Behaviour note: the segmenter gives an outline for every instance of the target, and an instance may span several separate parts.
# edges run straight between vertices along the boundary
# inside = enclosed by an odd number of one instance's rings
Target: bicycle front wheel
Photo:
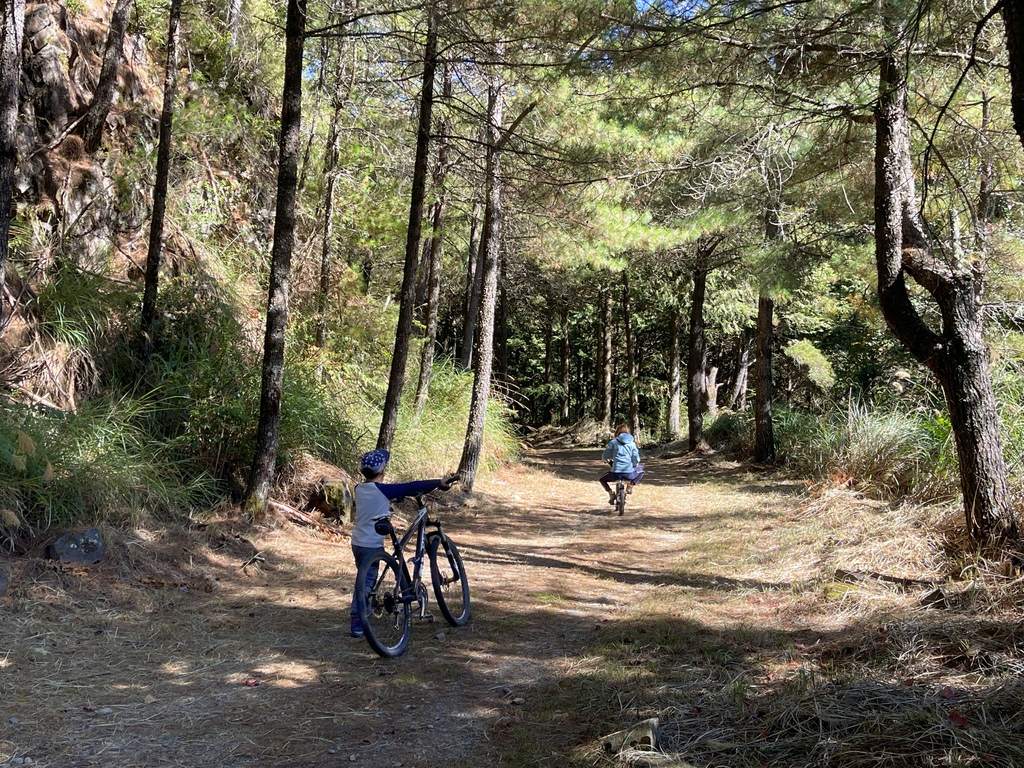
[[[380,552],[362,563],[358,570],[356,589],[364,588],[370,574],[376,574],[364,600],[357,602],[358,613],[366,639],[375,652],[384,657],[397,657],[407,649],[411,631],[409,602],[403,600],[403,579],[401,567],[394,557],[384,552]]]
[[[616,510],[620,516],[624,515],[626,503],[626,488],[625,483],[621,481],[617,483],[616,490]]]
[[[454,542],[442,533],[432,536],[428,544],[428,553],[434,593],[441,613],[452,626],[463,626],[468,622],[470,613],[470,597],[468,580],[460,554]]]

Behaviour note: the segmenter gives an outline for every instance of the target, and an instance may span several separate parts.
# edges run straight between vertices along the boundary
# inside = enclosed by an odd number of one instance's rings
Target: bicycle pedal
[[[432,623],[436,620],[433,614],[428,613],[418,618],[423,622]]]

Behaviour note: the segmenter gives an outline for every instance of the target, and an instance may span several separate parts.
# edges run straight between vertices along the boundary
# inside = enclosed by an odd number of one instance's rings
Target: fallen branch
[[[929,587],[934,587],[936,582],[892,576],[875,572],[866,571],[837,569],[835,573],[835,581],[850,583],[861,583],[873,580],[896,585],[907,588],[920,586]]]
[[[268,499],[268,505],[279,511],[292,521],[313,528],[333,540],[347,539],[348,535],[342,529],[317,519],[310,515],[282,502]]]

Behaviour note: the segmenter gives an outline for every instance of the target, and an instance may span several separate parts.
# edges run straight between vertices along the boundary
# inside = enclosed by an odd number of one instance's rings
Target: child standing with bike
[[[390,502],[405,497],[429,492],[439,488],[446,488],[448,484],[442,479],[424,480],[398,484],[385,484],[380,481],[384,476],[390,456],[388,450],[378,449],[362,455],[359,469],[365,480],[355,486],[354,495],[355,511],[351,543],[357,571],[364,560],[383,550],[383,536],[374,529],[376,521],[390,516]],[[364,631],[358,615],[357,599],[365,599],[365,591],[371,588],[377,577],[376,571],[368,574],[364,590],[354,589],[350,612],[352,637],[363,637]]]
[[[609,504],[616,504],[615,492],[611,489],[609,482],[621,479],[629,481],[628,491],[631,492],[633,486],[640,482],[645,472],[644,467],[640,463],[640,456],[633,437],[627,425],[623,424],[616,429],[614,438],[610,441],[602,454],[602,459],[611,464],[611,470],[599,479],[605,491],[609,494]]]

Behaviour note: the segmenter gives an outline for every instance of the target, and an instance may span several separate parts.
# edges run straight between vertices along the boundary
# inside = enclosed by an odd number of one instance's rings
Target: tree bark
[[[428,270],[425,315],[425,331],[422,346],[415,402],[415,418],[419,419],[426,407],[433,370],[438,324],[438,307],[440,294],[442,243],[447,205],[447,195],[446,180],[448,168],[448,143],[447,136],[450,132],[450,121],[446,118],[439,124],[439,133],[442,137],[438,147],[437,159],[432,182],[437,198],[432,206],[431,217],[432,231],[429,239]],[[449,98],[451,94],[451,79],[446,75],[444,86],[445,97]]]
[[[178,51],[182,0],[171,0],[168,18],[168,30],[163,99],[161,112],[152,215],[148,246],[141,318],[142,370],[148,369],[154,351],[156,331],[156,308],[162,252],[173,130],[174,104],[178,67]]]
[[[559,421],[563,426],[568,424],[570,419],[570,350],[569,327],[569,314],[567,305],[562,305],[560,312],[561,336],[560,341],[560,377],[561,397]]]
[[[1011,106],[1014,129],[1024,146],[1024,5],[1018,0],[1004,0],[999,4],[1004,22],[1011,88]]]
[[[495,368],[495,381],[506,383],[509,381],[508,356],[508,306],[505,273],[506,259],[501,256],[498,277],[499,282],[498,289],[498,299],[496,325],[495,353],[496,357]]]
[[[610,290],[604,287],[601,291],[601,345],[599,378],[600,386],[598,420],[606,432],[611,429],[613,386],[613,358],[614,354],[612,326],[613,322],[613,309]]]
[[[243,0],[228,0],[227,18],[226,22],[229,38],[229,51],[234,51],[238,44],[238,39],[241,23]]]
[[[409,219],[399,313],[388,386],[376,448],[389,449],[395,435],[402,393],[404,388],[410,341],[412,336],[418,260],[427,177],[427,169],[437,51],[437,12],[434,3],[430,3],[428,9],[428,28],[424,59],[424,67],[416,150],[411,194]]]
[[[87,151],[94,152],[99,148],[106,119],[111,107],[117,84],[119,68],[123,57],[123,44],[133,0],[117,0],[111,19],[100,73],[94,94],[81,126],[81,135]]]
[[[303,56],[303,47],[306,18],[306,0],[289,0],[287,9],[285,65],[279,150],[277,194],[261,384],[260,411],[253,462],[245,495],[245,507],[250,515],[260,515],[264,511],[275,469],[279,444],[284,370],[285,337],[290,300],[290,274],[295,225],[295,203],[300,145]]]
[[[628,421],[631,432],[636,435],[638,430],[639,410],[637,374],[631,305],[630,290],[628,272],[624,271],[623,276],[622,301],[624,324],[629,401]]]
[[[755,424],[755,434],[754,457],[757,462],[773,462],[776,457],[776,451],[773,428],[772,402],[773,396],[772,371],[773,314],[774,302],[770,297],[762,293],[758,301],[758,319],[755,346],[754,382],[755,392],[754,418]]]
[[[669,398],[666,427],[670,440],[676,440],[680,432],[681,369],[680,317],[678,307],[672,306],[669,311],[669,328],[668,373]]]
[[[706,292],[707,270],[705,266],[699,265],[692,270],[693,286],[691,300],[687,373],[688,444],[691,451],[706,446],[703,436],[703,413],[701,401],[705,386],[705,369],[707,360],[704,319],[703,312]]]
[[[750,362],[750,354],[752,349],[754,337],[749,331],[744,330],[739,337],[737,351],[736,372],[729,398],[729,407],[735,411],[743,411],[746,406],[746,396],[748,373]]]
[[[424,237],[422,241],[420,260],[417,269],[417,281],[415,293],[414,314],[415,324],[425,325],[425,319],[427,310],[430,276],[431,260],[431,237]],[[434,203],[427,210],[426,220],[431,226],[434,218]]]
[[[467,263],[466,286],[463,311],[463,331],[460,361],[462,368],[468,370],[472,363],[472,352],[475,339],[476,320],[479,310],[480,286],[480,233],[483,226],[483,204],[479,200],[474,204],[471,220]]]
[[[7,324],[3,304],[10,228],[13,205],[13,185],[18,156],[16,138],[19,109],[19,90],[22,67],[22,50],[24,31],[25,0],[4,0],[3,5],[2,29],[0,29],[0,334]]]
[[[718,367],[705,364],[704,379],[704,384],[701,395],[701,410],[709,416],[714,417],[717,413],[718,408],[717,401],[717,396],[719,385],[717,381]]]
[[[754,457],[757,462],[773,462],[776,458],[772,408],[774,395],[772,372],[773,324],[774,300],[762,289],[758,302],[758,315],[755,346],[755,403],[754,407],[755,435]],[[782,206],[780,189],[775,191],[765,213],[765,239],[769,242],[781,242],[784,238],[781,214]]]
[[[421,351],[419,373],[415,398],[415,417],[419,419],[426,407],[433,372],[438,324],[438,308],[440,292],[442,243],[441,238],[445,220],[446,202],[442,197],[432,207],[432,225],[434,233],[430,240],[428,276],[425,310],[425,328]]]
[[[334,217],[341,134],[339,127],[344,110],[351,97],[352,81],[345,78],[345,37],[338,40],[340,48],[335,71],[335,84],[332,102],[332,117],[329,124],[324,166],[325,190],[323,200],[323,227],[319,281],[317,297],[317,317],[315,335],[316,347],[325,347],[328,336],[328,316],[333,275]]]
[[[479,467],[490,393],[495,313],[500,253],[502,213],[502,187],[500,143],[504,108],[504,86],[497,75],[493,75],[488,88],[488,137],[485,168],[486,184],[486,202],[484,234],[482,243],[481,290],[477,339],[474,351],[474,382],[465,442],[459,468],[463,489],[471,493]],[[499,45],[496,57],[500,61],[502,51]]]
[[[880,306],[889,328],[905,347],[936,376],[945,395],[957,451],[967,533],[978,543],[997,543],[1017,538],[1018,531],[1011,507],[996,404],[990,380],[988,348],[983,335],[982,275],[969,265],[938,258],[931,249],[923,222],[919,218],[911,155],[904,52],[899,50],[887,54],[881,62],[879,99],[876,114],[875,195],[875,236]],[[923,287],[937,304],[942,323],[936,333],[918,312],[906,285],[907,274]]]

